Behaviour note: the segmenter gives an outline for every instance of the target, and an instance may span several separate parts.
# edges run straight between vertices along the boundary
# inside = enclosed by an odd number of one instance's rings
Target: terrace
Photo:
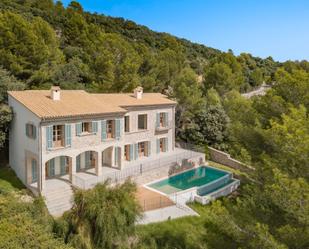
[[[204,161],[204,155],[205,154],[189,150],[179,148],[175,148],[174,151],[148,157],[139,158],[138,162],[132,162],[128,164],[122,169],[110,167],[102,166],[102,175],[98,176],[95,173],[95,169],[93,168],[81,172],[77,172],[73,177],[72,182],[73,186],[83,189],[89,189],[93,187],[97,184],[106,180],[108,180],[113,184],[122,182],[129,177],[134,178],[138,184],[143,184],[147,182],[152,181],[161,177],[167,176],[169,171],[170,167],[177,163],[181,164],[185,160],[193,159],[197,161],[201,160]]]

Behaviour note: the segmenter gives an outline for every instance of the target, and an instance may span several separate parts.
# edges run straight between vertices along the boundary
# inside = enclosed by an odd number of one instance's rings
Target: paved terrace
[[[94,187],[98,183],[103,182],[108,179],[113,183],[121,183],[130,176],[138,185],[141,185],[158,179],[167,176],[170,166],[174,165],[176,162],[181,163],[185,159],[204,158],[204,154],[197,152],[183,149],[179,148],[175,148],[173,152],[166,153],[143,158],[138,160],[138,162],[132,162],[124,166],[123,169],[120,169],[108,167],[102,167],[102,175],[100,176],[95,175],[95,169],[90,169],[86,171],[76,173],[73,177],[73,186],[84,189],[88,189]]]

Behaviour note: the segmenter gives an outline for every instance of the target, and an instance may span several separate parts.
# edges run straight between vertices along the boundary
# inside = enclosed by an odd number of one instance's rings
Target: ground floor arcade
[[[157,153],[150,155],[150,143],[146,141],[133,145],[127,144],[123,146],[110,146],[101,151],[93,150],[87,150],[75,155],[65,155],[65,153],[43,160],[42,167],[39,164],[38,156],[31,156],[26,158],[27,184],[30,188],[38,193],[42,192],[47,188],[48,180],[57,179],[75,185],[81,185],[75,182],[81,179],[84,181],[113,172],[117,172],[134,164],[140,163],[169,154],[163,143],[159,144],[157,151]]]

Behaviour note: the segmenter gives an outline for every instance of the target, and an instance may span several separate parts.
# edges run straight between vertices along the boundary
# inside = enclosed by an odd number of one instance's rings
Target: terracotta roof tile
[[[142,99],[138,99],[134,98],[133,94],[91,94],[81,90],[61,90],[61,99],[56,101],[52,100],[50,97],[50,90],[28,90],[24,91],[9,91],[8,94],[14,98],[39,117],[43,119],[51,119],[56,118],[77,116],[96,115],[112,113],[123,113],[127,111],[124,107],[130,106],[177,104],[175,102],[168,99],[165,95],[154,93],[144,93]]]

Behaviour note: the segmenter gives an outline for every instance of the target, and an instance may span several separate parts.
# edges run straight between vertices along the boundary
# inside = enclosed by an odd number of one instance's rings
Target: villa
[[[188,201],[196,200],[202,203],[208,203],[212,198],[227,194],[234,190],[237,182],[233,180],[232,174],[205,167],[205,154],[198,152],[180,148],[175,144],[175,112],[176,102],[159,93],[144,93],[141,87],[136,88],[133,93],[105,94],[94,94],[81,90],[63,90],[55,86],[47,90],[8,91],[8,102],[13,111],[14,116],[11,124],[9,136],[9,163],[23,183],[35,194],[44,196],[47,207],[50,213],[57,216],[72,207],[73,188],[88,189],[108,179],[113,183],[121,182],[127,178],[136,176],[142,178],[142,182],[136,182],[144,188],[143,193],[147,192],[160,198],[159,207],[163,198],[173,200],[167,202],[183,205]],[[201,167],[183,174],[181,183],[178,176],[153,184],[149,184],[174,174],[181,167],[185,171],[201,164]],[[175,206],[171,213],[183,210]],[[171,173],[174,166],[176,171]],[[194,213],[189,209],[190,214]]]

